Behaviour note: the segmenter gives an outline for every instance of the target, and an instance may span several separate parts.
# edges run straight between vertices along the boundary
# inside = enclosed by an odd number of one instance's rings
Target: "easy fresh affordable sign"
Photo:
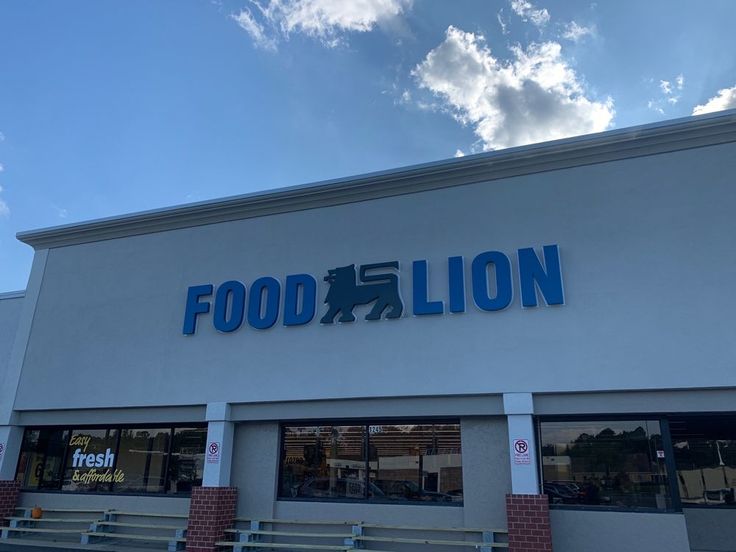
[[[412,303],[411,310],[415,316],[436,315],[465,312],[470,301],[481,311],[492,312],[504,310],[513,303],[514,275],[518,279],[522,308],[537,307],[539,295],[546,305],[564,305],[564,296],[559,247],[555,244],[542,247],[541,256],[531,247],[516,250],[517,274],[513,274],[511,258],[501,251],[486,251],[478,254],[468,263],[463,256],[449,257],[446,264],[448,287],[444,297],[429,297],[429,266],[427,260],[416,260],[411,263],[410,279]],[[284,283],[272,276],[260,277],[248,285],[238,280],[229,280],[216,286],[211,283],[190,286],[187,292],[182,333],[186,335],[195,335],[198,322],[206,319],[221,333],[235,332],[245,323],[256,329],[265,330],[280,322],[285,326],[297,326],[311,323],[317,313],[318,280],[311,274],[299,273],[286,276]],[[402,317],[406,310],[401,294],[400,278],[405,278],[396,260],[357,266],[353,264],[329,269],[322,280],[328,284],[324,302],[327,306],[320,318],[320,324],[348,323],[357,320],[353,310],[359,306],[370,307],[365,320],[397,319]]]

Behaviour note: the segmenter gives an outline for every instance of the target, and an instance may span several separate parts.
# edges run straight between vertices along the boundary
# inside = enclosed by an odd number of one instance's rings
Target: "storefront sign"
[[[122,483],[125,479],[124,471],[114,468],[116,455],[110,447],[103,449],[97,448],[100,439],[93,440],[91,434],[79,433],[74,433],[69,440],[69,448],[71,455],[71,466],[73,470],[71,481],[78,484],[89,485],[97,483]]]
[[[317,279],[308,273],[288,275],[284,280],[282,298],[282,283],[274,277],[264,276],[251,283],[249,291],[244,283],[237,280],[226,281],[215,288],[212,283],[189,287],[185,303],[183,335],[195,334],[198,320],[212,311],[210,318],[215,329],[228,334],[241,327],[244,321],[255,329],[268,329],[276,324],[280,316],[284,326],[296,326],[310,323],[315,318],[317,298]],[[429,297],[429,266],[426,260],[413,260],[411,272],[412,313],[416,316],[466,312],[466,301],[469,297],[479,310],[491,312],[505,309],[513,303],[513,272],[511,259],[500,251],[486,251],[476,256],[470,264],[470,290],[466,289],[466,262],[462,256],[449,257],[447,261],[448,288],[445,297]],[[372,307],[365,316],[366,320],[396,319],[402,317],[405,310],[399,283],[402,276],[398,260],[358,266],[353,264],[327,270],[327,275],[322,278],[329,286],[324,301],[327,307],[320,319],[322,325],[355,321],[354,308],[364,305]],[[538,307],[538,290],[546,305],[563,305],[564,298],[558,245],[543,246],[543,262],[532,247],[517,250],[519,288],[521,292],[521,307]]]

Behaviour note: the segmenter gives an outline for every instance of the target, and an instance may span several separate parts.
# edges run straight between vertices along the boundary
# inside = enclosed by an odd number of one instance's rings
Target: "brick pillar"
[[[549,501],[547,495],[507,494],[506,501],[508,528],[509,552],[552,552],[552,541],[549,512]]]
[[[0,525],[7,525],[6,517],[10,517],[14,515],[14,511],[16,507],[20,489],[20,482],[13,480],[0,480]]]
[[[237,487],[194,487],[192,491],[189,514],[186,550],[190,552],[212,552],[216,551],[215,542],[223,540],[225,535],[224,531],[233,526],[236,513]]]

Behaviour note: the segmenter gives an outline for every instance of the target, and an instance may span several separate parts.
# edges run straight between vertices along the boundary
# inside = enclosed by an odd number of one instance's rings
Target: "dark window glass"
[[[20,482],[22,488],[38,488],[43,470],[43,462],[45,451],[41,449],[39,445],[41,430],[26,430],[24,434],[16,477],[16,480]]]
[[[679,495],[683,505],[708,505],[735,506],[734,493],[736,486],[736,417],[725,417],[709,416],[706,418],[700,417],[673,419],[670,424],[677,475]]]
[[[370,482],[383,492],[374,498],[384,500],[434,502],[462,502],[463,495],[459,424],[449,424],[417,425],[369,425]]]
[[[639,507],[665,509],[670,507],[663,447],[659,422],[655,420],[638,420],[634,421],[600,421],[540,422],[540,433],[544,490],[553,504],[581,504],[591,506],[626,507]]]
[[[43,452],[42,464],[42,468],[38,469],[38,464],[34,470],[37,474],[40,471],[39,489],[58,490],[61,486],[61,473],[67,441],[68,441],[69,431],[60,429],[45,429],[40,431],[38,443],[38,449]]]
[[[207,428],[176,428],[174,432],[170,459],[167,492],[172,493],[190,493],[193,486],[201,486],[204,467],[204,462]]]
[[[408,502],[437,502],[462,504],[462,477],[459,424],[394,424],[390,425],[316,426],[283,426],[282,454],[279,481],[279,496],[284,498],[341,499]]]
[[[114,485],[114,490],[120,492],[145,493],[154,493],[163,492],[165,488],[165,476],[171,429],[167,428],[152,428],[138,429],[126,428],[121,430],[120,446],[117,458],[116,471],[119,476]]]
[[[46,428],[40,429],[25,430],[16,475],[16,480],[20,481],[23,488],[34,489],[58,489],[61,482],[61,470],[68,432],[67,430]]]
[[[117,430],[111,429],[86,429],[82,430],[72,430],[69,438],[62,489],[68,491],[109,491],[116,475],[114,468],[116,456],[117,440]]]

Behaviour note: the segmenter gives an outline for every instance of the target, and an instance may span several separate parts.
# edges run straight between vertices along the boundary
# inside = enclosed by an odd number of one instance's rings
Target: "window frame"
[[[401,501],[386,499],[367,498],[369,485],[365,485],[365,498],[355,498],[323,497],[318,498],[302,497],[290,497],[280,496],[281,481],[284,465],[285,427],[340,426],[362,426],[364,430],[364,440],[366,480],[369,481],[370,463],[369,445],[370,447],[369,426],[376,425],[429,425],[456,424],[460,433],[461,451],[462,457],[462,427],[461,418],[455,417],[408,418],[378,417],[374,418],[302,419],[279,421],[278,469],[276,479],[275,500],[286,502],[301,502],[312,503],[319,502],[370,505],[382,505],[432,507],[464,507],[464,493],[462,502]],[[463,476],[463,491],[464,489],[464,474],[461,461],[461,472]]]
[[[159,492],[120,492],[114,490],[114,484],[111,484],[110,490],[103,491],[65,490],[61,488],[55,489],[48,489],[40,488],[41,479],[37,488],[30,488],[21,486],[20,491],[24,493],[47,493],[54,494],[116,496],[174,497],[190,497],[192,492],[170,493],[165,492],[169,482],[169,469],[173,446],[173,440],[175,431],[182,428],[207,429],[207,422],[189,422],[172,424],[168,423],[119,424],[95,424],[28,426],[24,427],[24,437],[26,431],[39,430],[52,430],[69,431],[69,438],[74,431],[85,430],[117,430],[117,436],[115,445],[116,465],[119,453],[122,431],[124,429],[132,429],[165,428],[169,430],[169,444],[166,456],[165,476],[164,480],[163,491]],[[63,479],[66,472],[68,459],[69,439],[67,439],[64,448],[64,454],[60,469],[60,480],[63,487]],[[15,471],[15,479],[18,476],[22,454],[18,454]],[[45,451],[43,464],[45,468],[47,454]]]

